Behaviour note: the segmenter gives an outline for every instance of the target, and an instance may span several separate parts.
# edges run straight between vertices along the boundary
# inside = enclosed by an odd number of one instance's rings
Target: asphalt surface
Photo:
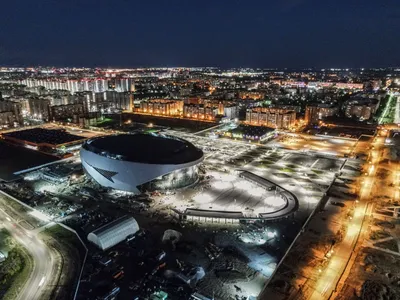
[[[32,273],[18,295],[17,300],[30,300],[43,299],[43,294],[45,291],[48,283],[53,277],[53,272],[54,258],[48,248],[37,236],[35,232],[28,231],[20,226],[13,220],[4,211],[0,209],[0,224],[9,231],[13,238],[25,248],[30,254],[34,261]]]

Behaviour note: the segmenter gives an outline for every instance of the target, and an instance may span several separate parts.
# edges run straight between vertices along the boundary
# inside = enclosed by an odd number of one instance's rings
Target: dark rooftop
[[[53,162],[58,160],[58,158],[36,151],[28,149],[24,147],[17,146],[6,143],[4,141],[0,141],[0,180],[9,181],[13,180],[18,178],[19,176],[15,175],[14,173],[24,170],[37,167],[41,165]]]
[[[136,133],[138,134],[122,134],[95,138],[86,142],[82,148],[110,158],[135,162],[153,164],[180,164],[187,163],[203,158],[203,152],[192,144],[184,140],[169,136],[152,134]]]
[[[6,138],[8,137],[36,144],[50,144],[55,146],[63,144],[77,141],[86,139],[84,137],[71,134],[63,130],[55,129],[34,128],[30,129],[5,133],[2,135]]]

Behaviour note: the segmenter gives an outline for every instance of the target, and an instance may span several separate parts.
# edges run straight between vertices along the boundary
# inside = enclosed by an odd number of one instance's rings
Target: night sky
[[[49,65],[56,66],[99,66],[103,67],[190,66],[252,67],[380,67],[400,65],[400,0],[205,0],[201,1],[189,0],[47,0],[2,0],[0,10],[0,65],[19,66]]]

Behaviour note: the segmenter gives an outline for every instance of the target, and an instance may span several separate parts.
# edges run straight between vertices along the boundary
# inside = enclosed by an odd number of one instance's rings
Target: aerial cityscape
[[[1,32],[0,59],[0,300],[110,300],[114,299],[155,300],[370,300],[400,300],[400,43],[394,40],[399,29],[398,16],[400,6],[375,5],[369,0],[361,7],[339,0],[337,6],[306,0],[272,1],[268,5],[257,0],[194,4],[152,0],[142,4],[119,0],[111,4],[104,0],[66,3],[21,0],[6,4],[0,19]],[[339,4],[347,5],[347,10],[338,9]]]

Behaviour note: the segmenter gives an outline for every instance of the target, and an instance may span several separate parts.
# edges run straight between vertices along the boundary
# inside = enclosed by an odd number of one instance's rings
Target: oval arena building
[[[80,151],[80,155],[83,167],[88,175],[102,186],[129,192],[138,193],[144,190],[158,190],[180,188],[190,185],[197,181],[198,177],[197,165],[204,160],[204,155],[202,150],[185,140],[170,136],[159,134],[150,134],[138,133],[136,134],[123,134],[106,136],[94,138],[89,140],[84,143]]]

